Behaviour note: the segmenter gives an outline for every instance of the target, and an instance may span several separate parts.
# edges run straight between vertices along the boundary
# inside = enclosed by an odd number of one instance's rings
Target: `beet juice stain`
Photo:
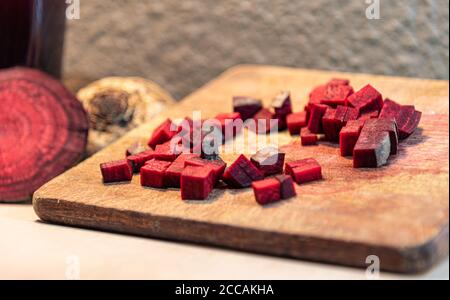
[[[61,74],[61,68],[65,27],[65,12],[66,6],[65,1],[43,0],[0,0],[0,68],[7,68],[15,66],[24,66],[41,69],[41,70],[59,78]]]

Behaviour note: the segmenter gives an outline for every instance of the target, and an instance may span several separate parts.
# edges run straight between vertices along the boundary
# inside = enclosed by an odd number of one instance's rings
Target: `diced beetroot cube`
[[[126,155],[127,157],[133,155],[141,153],[149,149],[141,143],[136,143],[126,149]]]
[[[376,168],[386,164],[388,159],[390,155],[391,147],[389,133],[385,131],[376,131],[370,132],[368,131],[364,132],[364,128],[357,142],[354,149],[353,156],[353,164],[354,168]]]
[[[348,86],[350,83],[351,82],[347,79],[335,78],[329,81],[327,85],[339,85]]]
[[[213,189],[213,170],[209,168],[205,167],[201,167],[187,166],[182,172],[180,184],[181,184],[181,198],[184,200],[202,200],[207,199],[209,195]]]
[[[301,142],[302,146],[317,145],[318,139],[318,138],[317,134],[310,132],[308,128],[305,127],[301,129],[301,135],[300,133]]]
[[[121,159],[123,160],[114,161],[100,164],[100,167],[104,183],[111,183],[116,182],[131,181],[133,174],[132,168],[126,159]]]
[[[153,150],[157,145],[162,144],[168,141],[177,134],[177,130],[171,132],[171,128],[172,122],[169,118],[160,125],[155,129],[148,143],[149,147],[151,147]]]
[[[322,123],[325,136],[328,141],[335,142],[339,142],[339,134],[341,130],[346,124],[349,120],[356,120],[358,116],[358,110],[353,108],[338,105],[336,109],[328,108],[325,114],[322,119]]]
[[[378,118],[379,114],[379,111],[377,110],[371,110],[373,111],[363,112],[358,118],[358,120],[360,120],[364,121],[369,119]]]
[[[228,113],[220,114],[215,117],[220,123],[221,129],[222,129],[223,141],[226,141],[232,138],[238,134],[242,129],[242,127],[240,123],[235,123],[234,121],[241,119],[241,114],[238,112],[234,112],[232,113]]]
[[[184,171],[185,166],[185,162],[189,159],[200,156],[197,154],[181,154],[168,168],[165,172],[165,185],[168,187],[180,188],[180,180],[183,169]]]
[[[274,117],[279,120],[279,130],[283,130],[286,129],[287,125],[287,121],[286,119],[288,115],[292,113],[292,110],[291,95],[289,91],[281,91],[272,101],[272,106],[275,112]]]
[[[276,126],[278,126],[278,120],[276,119],[271,111],[265,108],[262,108],[256,115],[255,113],[254,119],[256,122],[256,131],[259,135],[260,134],[271,132],[274,128]]]
[[[312,104],[311,107],[310,115],[309,119],[308,128],[312,133],[321,133],[323,132],[322,123],[322,118],[326,111],[329,107],[327,105],[317,104]]]
[[[321,104],[322,101],[325,96],[327,85],[322,85],[313,89],[309,96],[309,102],[307,106],[304,108],[309,112],[311,112],[313,104]]]
[[[251,158],[251,162],[266,176],[281,173],[283,172],[284,161],[285,157],[285,153],[280,153],[278,148],[272,147],[267,147],[260,150],[255,154]]]
[[[316,160],[312,158],[307,158],[309,159],[305,159],[297,161],[286,163],[285,174],[292,176],[292,177],[296,183],[300,184],[317,180],[322,179],[322,174],[321,167]]]
[[[383,99],[381,94],[374,88],[369,84],[364,87],[360,90],[347,98],[348,105],[357,109],[360,114],[366,112],[375,110],[380,111],[383,106]]]
[[[354,147],[358,139],[362,129],[364,125],[364,121],[359,120],[348,121],[346,126],[341,130],[340,135],[340,148],[341,156],[352,156]]]
[[[380,132],[385,131],[389,133],[391,148],[390,154],[393,155],[397,154],[398,150],[398,129],[395,120],[385,119],[370,119],[364,122],[364,126],[361,133],[367,133],[369,136],[373,132]]]
[[[146,187],[163,188],[165,187],[165,173],[171,164],[171,162],[166,161],[154,160],[154,159],[149,161],[142,167],[140,171],[140,175],[141,185]]]
[[[280,174],[282,175],[278,175],[274,178],[280,182],[280,191],[281,199],[287,199],[296,196],[296,192],[293,181],[292,177],[289,175]]]
[[[249,187],[253,181],[262,180],[264,176],[244,155],[240,155],[225,171],[222,178],[227,184],[233,187],[240,188]]]
[[[170,141],[163,144],[157,145],[154,152],[153,153],[153,158],[157,160],[169,161],[172,162],[180,155],[181,151],[178,147],[179,145]]]
[[[416,111],[414,106],[406,105],[401,105],[387,98],[386,100],[380,114],[380,119],[392,119],[396,121],[398,126],[399,134],[399,139],[405,139],[411,135],[415,130],[417,128],[421,118],[422,112]]]
[[[354,91],[352,87],[348,85],[342,85],[340,81],[332,81],[327,85],[324,97],[321,101],[322,104],[325,104],[330,106],[335,107],[339,105],[345,106],[347,102],[346,102],[348,97],[353,94]]]
[[[281,199],[280,190],[281,185],[279,181],[275,179],[271,178],[266,180],[255,181],[251,184],[253,189],[256,201],[261,205],[263,205],[279,201]]]
[[[291,135],[299,134],[301,129],[302,128],[307,126],[308,122],[307,115],[307,111],[297,113],[293,113],[287,116],[287,124],[289,131]]]
[[[193,158],[188,158],[185,162],[185,166],[207,167],[213,170],[213,179],[215,186],[219,181],[221,179],[226,167],[226,163],[221,159],[219,158],[212,160],[203,159],[199,157],[191,157]]]
[[[154,151],[150,149],[149,150],[133,155],[128,156],[127,159],[130,165],[132,166],[133,172],[137,173],[139,172],[141,167],[148,161],[154,158]]]
[[[262,102],[261,100],[248,97],[234,97],[233,100],[233,108],[234,112],[238,112],[241,116],[244,121],[246,120],[254,117],[254,115],[262,109]]]

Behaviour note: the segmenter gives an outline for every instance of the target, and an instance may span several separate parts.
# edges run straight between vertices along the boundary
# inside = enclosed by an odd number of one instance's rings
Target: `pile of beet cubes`
[[[353,167],[358,168],[368,168],[379,167],[387,163],[389,156],[397,154],[399,141],[411,135],[419,124],[421,113],[415,110],[414,106],[402,105],[388,99],[383,100],[382,94],[369,84],[356,92],[345,79],[335,79],[314,89],[310,94],[309,101],[304,111],[293,113],[290,93],[286,91],[280,93],[273,99],[271,108],[264,108],[261,100],[248,97],[233,97],[234,112],[217,115],[213,121],[207,120],[195,121],[186,117],[179,125],[168,119],[155,129],[147,146],[136,144],[127,149],[125,159],[100,165],[104,183],[131,181],[134,173],[140,173],[141,186],[156,188],[180,188],[182,200],[202,200],[207,198],[216,186],[221,184],[231,188],[242,188],[253,187],[256,201],[261,205],[296,196],[294,182],[301,184],[322,178],[322,169],[316,160],[311,158],[285,163],[285,153],[280,152],[278,148],[268,147],[260,150],[248,159],[245,155],[241,155],[229,166],[218,156],[218,147],[238,134],[247,120],[254,120],[256,124],[255,129],[258,134],[265,134],[276,128],[280,131],[288,129],[291,135],[299,134],[303,146],[314,145],[322,140],[340,144],[340,152],[342,156],[353,156]],[[217,129],[222,135],[219,142],[207,134]],[[209,129],[205,130],[206,123],[212,123]],[[235,120],[242,120],[241,125],[236,125]]]

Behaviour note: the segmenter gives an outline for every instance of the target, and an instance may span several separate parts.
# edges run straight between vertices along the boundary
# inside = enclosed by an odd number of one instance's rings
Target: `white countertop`
[[[242,279],[366,279],[365,270],[254,254],[217,248],[130,236],[47,224],[40,222],[29,204],[17,205],[0,204],[0,279],[171,279],[195,279],[199,280]],[[433,269],[426,273],[412,276],[384,273],[380,275],[380,279],[449,279],[449,262],[448,258]]]

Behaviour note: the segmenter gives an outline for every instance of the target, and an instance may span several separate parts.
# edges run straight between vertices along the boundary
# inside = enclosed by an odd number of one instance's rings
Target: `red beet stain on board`
[[[60,174],[81,160],[84,155],[87,139],[89,124],[87,116],[80,102],[57,80],[42,72],[26,68],[13,68],[0,71],[0,135],[0,202],[18,202],[30,199],[32,193],[48,181]]]

